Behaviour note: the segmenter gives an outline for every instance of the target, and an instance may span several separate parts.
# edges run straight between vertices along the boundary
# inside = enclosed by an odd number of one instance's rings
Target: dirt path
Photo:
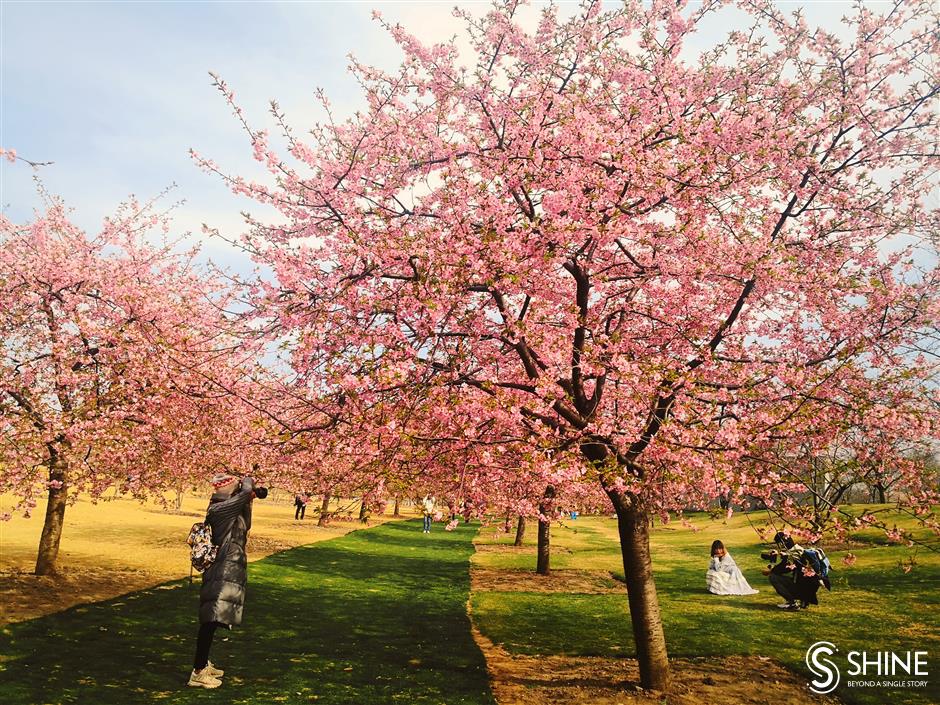
[[[805,680],[769,658],[756,656],[710,657],[671,660],[673,681],[667,694],[648,692],[639,687],[639,671],[636,659],[549,655],[528,656],[509,653],[482,634],[474,623],[472,629],[474,639],[485,656],[493,693],[499,705],[557,705],[564,702],[586,705],[739,705],[743,703],[767,705],[839,705],[839,700],[810,693]],[[573,592],[599,594],[624,591],[624,585],[602,571],[555,570],[548,577],[538,576],[531,571],[487,569],[476,566],[471,571],[472,591]],[[472,610],[469,601],[467,608],[473,624]]]
[[[474,627],[473,634],[486,659],[493,693],[499,705],[556,705],[563,702],[585,705],[739,705],[743,703],[767,705],[839,705],[835,698],[814,695],[807,688],[806,682],[769,658],[740,656],[727,658],[671,659],[673,682],[667,694],[647,692],[638,686],[639,676],[637,662],[633,659],[619,659],[596,657],[535,656],[514,655],[495,645]]]

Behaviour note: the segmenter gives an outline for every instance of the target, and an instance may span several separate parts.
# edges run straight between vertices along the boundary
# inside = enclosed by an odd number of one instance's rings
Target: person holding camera
[[[770,583],[785,602],[778,605],[779,608],[794,611],[808,608],[810,603],[818,604],[817,594],[819,587],[819,583],[803,556],[803,548],[794,542],[792,538],[779,531],[774,538],[777,548],[761,554],[762,559],[771,561],[762,572],[769,577]]]
[[[250,476],[240,480],[228,473],[219,473],[212,480],[213,492],[207,512],[205,522],[211,526],[213,544],[219,547],[215,562],[204,572],[200,593],[199,620],[200,624],[193,668],[188,685],[210,689],[219,687],[224,673],[209,661],[209,653],[216,628],[223,627],[229,629],[241,623],[247,580],[247,562],[246,543],[251,524],[252,503],[255,496],[262,499],[267,496],[267,490],[256,485]],[[253,472],[259,468],[255,464]]]

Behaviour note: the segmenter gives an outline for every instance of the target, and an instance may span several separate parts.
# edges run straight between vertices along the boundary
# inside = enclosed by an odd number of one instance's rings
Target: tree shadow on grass
[[[6,628],[0,635],[0,677],[5,703],[31,705],[46,703],[116,704],[213,702],[238,703],[445,703],[457,705],[492,705],[484,659],[472,639],[465,607],[469,589],[468,564],[475,526],[450,532],[431,542],[412,526],[390,523],[329,541],[277,554],[250,565],[244,624],[231,632],[218,630],[211,658],[226,670],[223,687],[212,692],[185,687],[195,642],[198,584],[178,581],[110,601],[77,608]]]

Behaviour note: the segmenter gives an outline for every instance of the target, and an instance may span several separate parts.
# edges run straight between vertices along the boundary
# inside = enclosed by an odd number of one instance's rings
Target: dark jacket
[[[802,557],[802,552],[789,552],[789,562],[787,556],[782,557],[780,561],[772,568],[770,572],[786,576],[793,584],[791,591],[796,598],[810,604],[819,604],[817,596],[820,582],[818,577],[808,577],[804,575],[802,569],[807,565],[807,561]],[[791,569],[787,568],[788,562],[796,566]]]
[[[246,548],[247,534],[251,526],[251,509],[253,497],[254,482],[247,477],[242,480],[241,491],[226,499],[220,499],[214,496],[207,511],[206,522],[211,525],[214,544],[220,547],[215,562],[204,573],[200,594],[199,623],[218,622],[230,627],[241,623],[247,580],[247,559]]]

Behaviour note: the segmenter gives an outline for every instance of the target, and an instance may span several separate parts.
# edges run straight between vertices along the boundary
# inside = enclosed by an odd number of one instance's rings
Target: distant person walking
[[[423,518],[423,533],[429,534],[433,517],[435,506],[435,498],[432,496],[426,494],[422,502]]]
[[[296,494],[294,499],[295,513],[295,520],[302,520],[304,519],[306,507],[309,501],[309,495],[306,493]]]
[[[467,498],[463,504],[463,509],[464,519],[465,523],[470,524],[471,518],[473,507],[473,503],[471,499]]]
[[[216,559],[204,573],[200,594],[199,619],[200,624],[193,668],[188,685],[210,689],[219,687],[224,673],[209,661],[209,654],[216,629],[221,626],[228,629],[241,623],[247,579],[247,564],[246,543],[251,524],[252,501],[255,497],[255,482],[248,476],[239,481],[232,474],[222,473],[212,478],[213,492],[205,519],[212,529],[213,544],[219,547]]]

